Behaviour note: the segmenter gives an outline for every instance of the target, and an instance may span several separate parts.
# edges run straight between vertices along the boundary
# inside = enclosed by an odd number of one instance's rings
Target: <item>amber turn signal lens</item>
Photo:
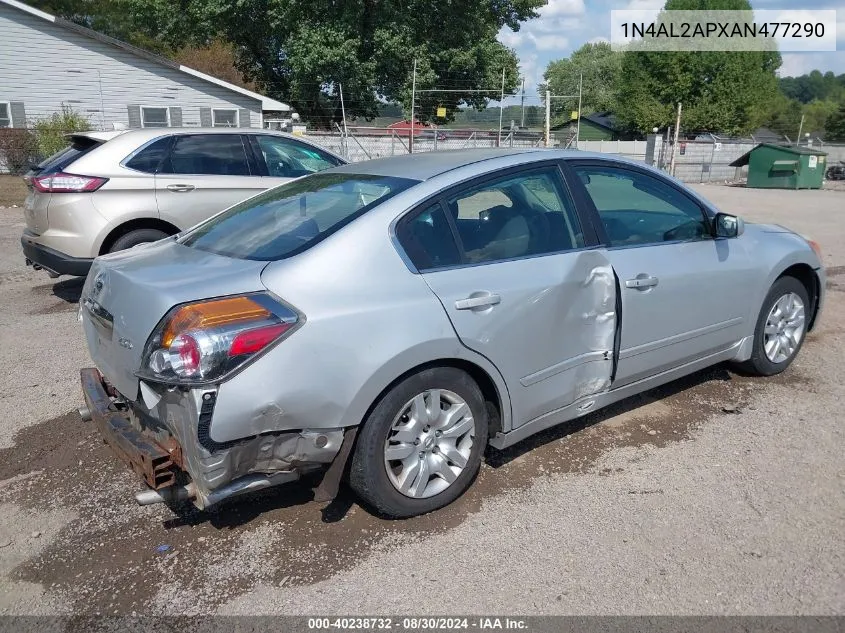
[[[822,261],[822,251],[820,245],[816,242],[812,240],[807,240],[812,249],[817,255],[820,261],[821,259]]]
[[[179,309],[168,322],[163,334],[161,344],[163,348],[168,348],[179,334],[194,329],[208,329],[240,322],[267,318],[271,316],[271,312],[248,297],[235,297],[188,305]]]

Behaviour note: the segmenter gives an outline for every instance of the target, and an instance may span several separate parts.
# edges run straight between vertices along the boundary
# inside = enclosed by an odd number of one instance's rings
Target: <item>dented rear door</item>
[[[462,343],[485,356],[495,364],[506,380],[513,408],[514,427],[587,396],[606,390],[610,385],[616,324],[616,287],[612,267],[601,250],[580,251],[427,273],[423,276],[443,304]]]

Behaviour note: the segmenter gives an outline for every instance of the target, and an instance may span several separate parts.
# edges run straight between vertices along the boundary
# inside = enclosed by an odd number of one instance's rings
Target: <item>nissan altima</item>
[[[752,224],[720,210],[676,180],[642,164],[588,153],[547,150],[470,150],[409,155],[347,165],[310,175],[254,196],[173,237],[95,259],[82,291],[79,313],[95,367],[82,370],[83,417],[94,420],[113,451],[147,482],[138,503],[191,501],[202,509],[244,493],[292,481],[309,472],[322,477],[316,495],[331,499],[344,477],[363,504],[388,517],[407,517],[439,509],[466,492],[477,472],[487,444],[500,450],[538,432],[711,365],[729,361],[760,377],[781,373],[791,364],[819,317],[826,282],[817,244],[780,226]]]

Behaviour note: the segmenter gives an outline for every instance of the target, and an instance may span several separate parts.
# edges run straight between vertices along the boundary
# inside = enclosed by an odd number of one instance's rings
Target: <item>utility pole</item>
[[[525,77],[523,77],[522,80],[521,106],[521,129],[524,129],[525,125]]]
[[[550,132],[551,99],[551,94],[550,90],[546,90],[545,107],[545,128],[544,132],[545,136],[545,144],[546,148],[551,147]]]
[[[678,102],[676,123],[674,131],[674,141],[672,146],[672,150],[670,168],[670,175],[675,176],[676,153],[678,141],[682,109],[682,103]]]
[[[342,87],[342,83],[339,82],[338,84],[340,96],[340,100],[342,112],[343,132],[343,142],[345,153],[347,159],[349,158],[348,153],[347,138],[348,134],[343,95]]]
[[[504,102],[503,104],[504,98],[505,74],[505,69],[503,66],[502,75],[502,80],[500,98],[500,111],[498,131],[497,140],[497,147],[500,147],[501,143],[501,133],[503,118]]]
[[[576,129],[576,137],[575,148],[577,151],[580,138],[580,123],[582,103],[583,72],[581,73],[579,79],[579,86],[578,105]]]
[[[410,117],[409,153],[413,153],[414,128],[415,110],[415,94],[417,61],[415,58],[413,66],[412,87],[412,99]]]
[[[805,116],[803,113],[802,115],[799,127],[798,134],[796,141],[796,147],[800,145],[801,135],[802,135],[803,127],[805,120]]]

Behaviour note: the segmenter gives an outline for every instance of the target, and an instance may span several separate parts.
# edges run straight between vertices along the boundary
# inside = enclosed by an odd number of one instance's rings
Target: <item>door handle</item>
[[[167,186],[167,190],[175,192],[189,192],[194,190],[196,186],[189,184],[171,184]]]
[[[464,299],[456,300],[455,307],[458,310],[470,310],[483,307],[489,307],[500,303],[501,299],[500,295],[491,293],[485,293],[474,296],[472,295]]]
[[[658,285],[659,279],[656,277],[644,274],[640,274],[636,278],[627,280],[625,282],[626,288],[630,288],[642,290],[654,287]]]

